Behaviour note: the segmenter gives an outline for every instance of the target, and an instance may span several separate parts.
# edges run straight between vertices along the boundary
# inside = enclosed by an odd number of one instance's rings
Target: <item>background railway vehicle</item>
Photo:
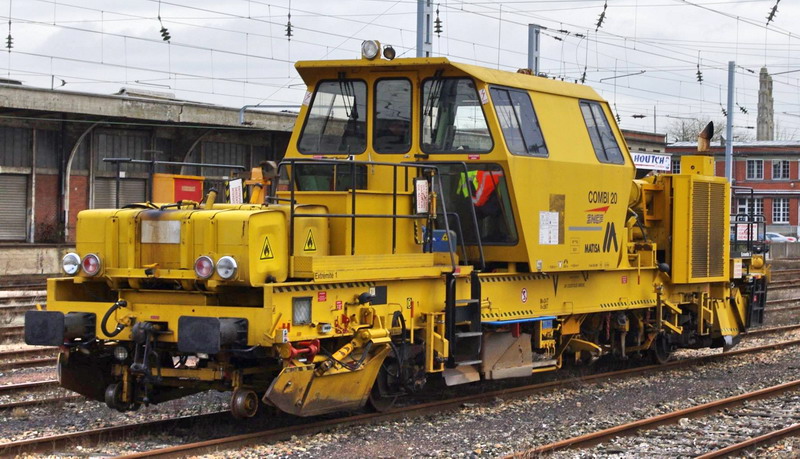
[[[297,62],[296,68],[309,87],[290,145],[263,201],[244,205],[214,204],[213,193],[204,203],[142,204],[121,209],[84,211],[79,216],[76,253],[64,257],[65,277],[48,280],[47,310],[26,315],[26,341],[30,344],[60,346],[59,371],[61,385],[123,411],[209,389],[232,391],[231,410],[238,417],[253,416],[261,399],[287,413],[303,416],[360,408],[367,403],[384,410],[400,396],[422,390],[429,378],[443,378],[448,385],[525,376],[560,368],[564,362],[609,354],[622,358],[646,353],[663,362],[674,348],[733,346],[744,329],[761,322],[768,267],[760,254],[730,256],[730,189],[725,179],[714,176],[711,156],[683,156],[681,172],[634,180],[634,165],[607,103],[590,87],[452,62],[444,58],[382,59],[378,42],[365,42],[362,60]]]

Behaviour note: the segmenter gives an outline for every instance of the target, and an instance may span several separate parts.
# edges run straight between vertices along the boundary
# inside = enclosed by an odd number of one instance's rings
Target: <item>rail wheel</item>
[[[379,372],[373,385],[368,399],[369,405],[372,409],[378,412],[384,412],[390,410],[394,405],[398,397],[398,394],[392,394],[389,381],[389,375],[386,369],[386,365],[384,365]],[[391,366],[396,369],[397,369],[396,365]]]
[[[122,384],[118,382],[117,383],[113,383],[108,386],[105,391],[105,401],[108,407],[123,412],[133,409],[138,409],[138,406],[131,403],[122,401]]]
[[[252,418],[256,413],[259,406],[259,399],[257,394],[253,390],[237,389],[233,393],[230,405],[231,412],[233,416],[239,419]]]
[[[653,362],[657,364],[664,364],[668,362],[671,356],[671,349],[666,334],[662,333],[659,333],[654,340],[651,346],[650,352]]]

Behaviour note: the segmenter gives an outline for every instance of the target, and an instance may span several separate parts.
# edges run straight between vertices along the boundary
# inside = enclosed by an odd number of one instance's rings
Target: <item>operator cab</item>
[[[390,164],[423,164],[437,166],[439,182],[432,189],[446,214],[437,215],[437,228],[442,229],[445,217],[456,238],[473,260],[481,250],[488,262],[529,264],[539,270],[584,270],[617,265],[623,248],[620,243],[626,222],[627,205],[634,168],[608,106],[591,88],[532,76],[492,70],[452,62],[443,58],[298,62],[296,66],[309,88],[286,157],[288,162],[314,159],[352,161],[356,164],[299,164],[295,192],[347,192],[354,189],[370,193],[411,193],[414,188],[414,172],[396,178]],[[284,189],[288,189],[289,176],[285,166],[283,176]],[[563,256],[567,244],[572,255],[566,260]]]

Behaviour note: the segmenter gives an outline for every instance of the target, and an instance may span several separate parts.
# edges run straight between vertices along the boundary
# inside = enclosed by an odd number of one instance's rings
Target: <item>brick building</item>
[[[733,147],[733,185],[740,187],[735,190],[732,213],[746,213],[751,206],[755,213],[764,216],[768,230],[792,236],[800,234],[800,223],[798,219],[798,207],[800,203],[800,141],[750,141],[748,142],[734,142]],[[673,155],[674,163],[683,154],[696,154],[696,142],[678,142],[667,146],[667,151]],[[717,175],[724,176],[725,166],[725,147],[718,142],[713,142],[709,151],[715,156]],[[752,199],[749,190],[753,190]]]

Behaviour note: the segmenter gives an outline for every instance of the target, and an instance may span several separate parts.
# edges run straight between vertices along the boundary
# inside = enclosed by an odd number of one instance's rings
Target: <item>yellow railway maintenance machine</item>
[[[213,194],[202,203],[144,204],[113,210],[86,210],[78,215],[77,252],[64,257],[65,277],[48,280],[47,310],[28,312],[25,330],[27,344],[61,346],[59,373],[61,385],[123,411],[209,389],[232,391],[231,412],[240,418],[254,415],[261,399],[287,413],[303,416],[360,408],[367,403],[384,410],[399,396],[421,390],[429,378],[442,377],[448,385],[526,376],[608,353],[623,358],[648,353],[663,362],[676,347],[731,347],[749,325],[760,322],[768,267],[760,255],[730,258],[729,187],[724,178],[714,177],[711,156],[683,157],[681,174],[665,174],[634,181],[634,165],[607,103],[586,86],[452,62],[445,58],[381,59],[378,44],[366,42],[364,59],[302,62],[295,65],[308,87],[289,148],[263,201],[244,205],[215,204]]]

